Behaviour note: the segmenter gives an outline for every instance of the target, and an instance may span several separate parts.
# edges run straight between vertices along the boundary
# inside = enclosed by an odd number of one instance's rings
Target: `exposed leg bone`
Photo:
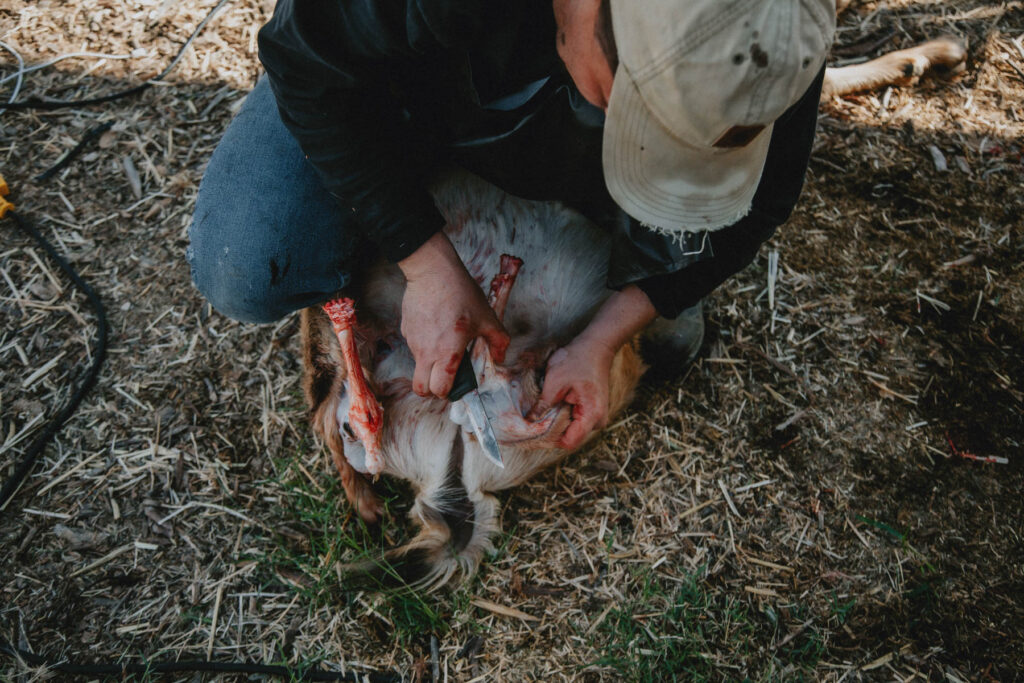
[[[500,258],[500,271],[491,281],[488,302],[494,311],[499,322],[503,321],[505,310],[511,290],[519,271],[523,264],[522,259],[508,254],[502,254]],[[485,381],[490,377],[494,376],[495,370],[487,344],[479,341],[474,346],[472,353],[474,367],[477,371],[480,381]]]
[[[302,311],[301,318],[303,345],[303,361],[306,370],[303,385],[308,404],[311,409],[311,424],[327,446],[342,483],[346,496],[360,517],[370,524],[378,522],[383,514],[383,505],[366,477],[355,470],[347,459],[346,448],[338,420],[337,409],[346,379],[347,370],[337,348],[336,336],[326,315],[310,307]]]
[[[494,365],[487,344],[478,342],[473,348],[473,359],[479,382],[479,391],[499,443],[515,443],[539,439],[550,431],[558,416],[559,410],[554,409],[539,421],[531,422],[525,419],[512,395],[511,384],[513,380],[508,369]],[[502,253],[499,273],[491,280],[488,300],[499,321],[503,321],[511,290],[523,265],[522,259]]]
[[[384,463],[381,443],[383,424],[383,410],[366,381],[359,358],[353,331],[356,322],[354,303],[350,298],[341,298],[326,303],[323,307],[331,321],[340,344],[342,353],[348,372],[350,398],[349,423],[353,431],[362,443],[366,451],[366,470],[375,475],[383,471]]]
[[[488,302],[494,311],[499,321],[503,321],[505,310],[511,289],[523,263],[522,259],[508,254],[502,254],[500,258],[500,272],[491,280]]]

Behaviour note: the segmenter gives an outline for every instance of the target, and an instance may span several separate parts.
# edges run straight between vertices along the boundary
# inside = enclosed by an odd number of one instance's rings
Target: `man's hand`
[[[403,297],[401,331],[416,361],[412,387],[416,395],[446,397],[450,390],[461,359],[469,342],[483,336],[489,345],[492,357],[498,363],[503,362],[510,338],[489,307],[483,292],[466,270],[447,237],[439,231],[415,252],[399,263],[407,281],[406,289]]]
[[[571,450],[577,448],[593,430],[605,427],[609,408],[609,378],[615,351],[601,343],[581,336],[567,346],[555,351],[549,359],[542,393],[527,419],[535,420],[540,419],[554,406],[563,402],[572,406],[572,421],[559,443],[559,447]]]
[[[615,355],[622,346],[656,317],[657,313],[647,296],[636,285],[630,285],[611,296],[602,306],[587,328],[567,346],[556,351],[548,361],[543,389],[540,397],[528,415],[528,419],[537,420],[558,404],[562,402],[572,405],[572,422],[560,441],[559,446],[570,450],[580,446],[593,429],[605,426],[609,409],[609,388],[611,368]]]

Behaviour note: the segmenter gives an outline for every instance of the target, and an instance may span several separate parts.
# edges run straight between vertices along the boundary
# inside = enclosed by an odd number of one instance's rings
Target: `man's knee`
[[[244,322],[269,323],[295,310],[320,302],[348,283],[348,267],[357,237],[355,227],[331,198],[280,119],[266,81],[259,82],[213,154],[199,188],[187,255],[194,284],[219,312]]]
[[[266,323],[275,321],[294,311],[325,301],[349,284],[352,270],[357,262],[358,236],[352,226],[340,221],[331,213],[314,211],[287,212],[272,216],[231,202],[219,203],[206,196],[201,188],[190,232],[190,243],[187,252],[193,283],[220,313],[244,322]]]
[[[294,310],[288,306],[287,295],[278,284],[269,264],[274,260],[263,258],[257,245],[250,241],[242,240],[232,241],[223,239],[224,235],[238,234],[229,227],[231,217],[205,211],[197,211],[190,229],[191,243],[186,252],[194,285],[217,311],[231,318],[248,323],[267,323],[275,321]],[[264,260],[270,261],[266,267],[259,267]],[[280,274],[281,267],[275,263],[276,269]]]

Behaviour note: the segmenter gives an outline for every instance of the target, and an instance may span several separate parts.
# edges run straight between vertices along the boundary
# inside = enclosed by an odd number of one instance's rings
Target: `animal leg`
[[[508,254],[502,254],[500,260],[500,272],[491,280],[488,302],[494,311],[499,321],[503,321],[505,309],[507,304],[511,288],[523,264],[522,259]]]
[[[384,468],[382,448],[383,410],[366,381],[359,358],[353,331],[356,322],[354,304],[351,299],[342,298],[327,302],[323,307],[331,321],[340,344],[344,361],[348,371],[350,398],[349,423],[354,433],[363,444],[366,451],[366,470],[372,474],[379,474]]]
[[[360,517],[370,524],[377,523],[383,513],[383,506],[368,480],[351,466],[344,454],[344,445],[337,420],[337,406],[344,387],[347,372],[344,364],[338,356],[338,348],[333,342],[330,326],[325,316],[314,308],[302,310],[301,317],[303,356],[305,369],[304,386],[307,402],[310,408],[312,426],[325,442],[331,454],[332,460],[341,480],[346,496]]]
[[[488,302],[500,323],[503,321],[505,310],[512,287],[523,264],[523,260],[508,254],[502,254],[500,260],[500,270],[491,281]],[[486,343],[478,342],[474,347],[472,353],[473,363],[482,381],[495,375],[495,369]]]
[[[836,68],[827,68],[821,96],[822,101],[852,93],[880,88],[887,85],[908,85],[914,83],[930,68],[940,75],[951,76],[963,70],[967,52],[964,46],[952,39],[942,38],[911,48],[890,53],[866,63]]]
[[[492,420],[492,425],[502,442],[507,443],[530,441],[541,443],[544,436],[552,434],[552,427],[560,426],[563,432],[569,421],[567,410],[553,409],[549,414],[534,422],[525,420],[510,392],[510,377],[500,368],[495,368],[485,345],[482,347],[484,371],[481,374],[481,396]],[[488,301],[499,320],[503,321],[511,289],[523,264],[522,259],[504,253],[501,257],[499,273],[492,279]],[[558,439],[553,438],[551,442],[551,448]]]

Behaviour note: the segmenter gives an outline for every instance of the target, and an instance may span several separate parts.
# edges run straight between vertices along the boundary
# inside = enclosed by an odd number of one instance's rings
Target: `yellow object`
[[[4,218],[8,211],[15,209],[15,205],[5,199],[5,198],[10,192],[8,185],[0,174],[0,218]]]

